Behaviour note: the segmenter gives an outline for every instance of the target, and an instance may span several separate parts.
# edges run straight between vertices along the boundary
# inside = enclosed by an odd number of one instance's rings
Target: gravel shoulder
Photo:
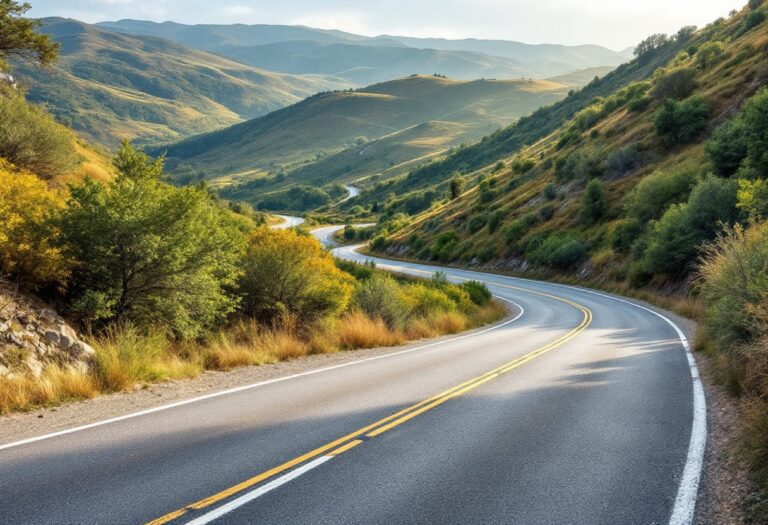
[[[451,339],[491,328],[504,322],[517,312],[510,310],[510,316],[493,324],[458,334],[431,339],[415,341],[403,346],[360,350],[314,355],[274,364],[239,368],[224,372],[210,371],[192,379],[146,385],[135,390],[107,395],[87,400],[0,417],[0,444],[12,442],[92,423],[247,385],[374,357]]]

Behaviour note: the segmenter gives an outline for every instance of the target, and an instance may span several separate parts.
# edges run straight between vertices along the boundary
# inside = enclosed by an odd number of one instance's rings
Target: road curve
[[[273,229],[287,229],[296,227],[304,223],[306,219],[299,217],[283,215],[274,215],[279,218],[284,222],[272,226]]]
[[[700,468],[696,458],[703,448],[703,402],[681,334],[660,314],[634,303],[586,290],[460,270],[446,270],[451,280],[482,279],[498,297],[514,302],[514,316],[498,326],[446,340],[423,343],[338,366],[262,383],[61,435],[0,446],[0,522],[5,523],[357,523],[424,523],[609,524],[690,523]],[[378,260],[376,264],[396,271],[426,275],[438,269],[429,266]],[[362,260],[352,247],[336,249],[339,257]]]

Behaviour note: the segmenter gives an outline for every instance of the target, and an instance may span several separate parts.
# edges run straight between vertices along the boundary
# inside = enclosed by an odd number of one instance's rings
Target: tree
[[[695,141],[704,131],[708,124],[710,112],[708,104],[702,99],[698,97],[693,97],[681,102],[669,99],[665,101],[656,113],[654,124],[657,135],[667,144],[686,144]]]
[[[721,176],[728,177],[735,174],[748,154],[748,139],[746,126],[743,119],[737,117],[728,121],[716,129],[711,138],[706,145],[706,151],[716,173]]]
[[[724,53],[724,47],[722,42],[712,41],[714,42],[707,42],[700,47],[697,53],[697,63],[702,70],[706,70],[719,61]]]
[[[9,278],[19,283],[25,288],[35,288],[51,284],[63,284],[68,274],[68,268],[60,249],[53,245],[54,231],[48,227],[50,220],[63,206],[64,202],[61,196],[48,188],[46,184],[33,174],[26,172],[17,172],[0,159],[0,277]]]
[[[742,112],[742,116],[746,129],[748,157],[747,161],[750,167],[762,178],[768,178],[768,88],[763,88],[747,102]]]
[[[696,72],[693,68],[683,67],[679,67],[671,70],[663,74],[657,79],[652,93],[655,98],[659,100],[670,98],[681,100],[689,96],[696,89],[696,82],[695,78]]]
[[[643,256],[643,263],[648,271],[667,275],[671,277],[681,277],[691,271],[703,244],[714,239],[723,224],[730,224],[737,219],[737,184],[735,180],[723,179],[714,176],[710,176],[701,180],[693,190],[687,202],[671,206],[657,223],[653,223],[647,248]]]
[[[635,56],[641,59],[650,56],[658,49],[667,45],[670,41],[668,36],[664,34],[654,34],[641,42],[637,45],[634,51]]]
[[[455,200],[463,193],[466,183],[465,179],[459,175],[455,175],[451,180],[450,186],[450,190],[451,200]]]
[[[238,300],[228,291],[235,283],[239,274],[237,264],[242,252],[243,237],[225,211],[212,202],[207,192],[191,187],[178,189],[161,181],[162,161],[152,159],[125,143],[114,161],[119,175],[107,185],[86,179],[83,183],[70,187],[70,199],[58,222],[61,230],[61,241],[67,255],[74,260],[75,265],[68,295],[70,306],[84,321],[131,322],[143,327],[160,324],[182,337],[193,337],[210,328],[235,309]]]
[[[593,179],[587,185],[586,190],[582,197],[581,206],[579,213],[579,219],[582,224],[586,226],[592,225],[605,215],[608,208],[608,204],[602,183],[598,179]]]
[[[24,18],[22,17],[31,7],[29,3],[19,3],[13,0],[0,0],[0,70],[7,68],[7,61],[14,58],[37,63],[44,66],[50,65],[58,58],[59,44],[52,41],[50,36],[40,34],[36,31],[41,25],[41,21]]]
[[[286,315],[294,315],[301,324],[340,313],[348,305],[352,292],[352,277],[339,269],[334,263],[333,258],[313,237],[300,235],[293,230],[272,230],[261,227],[250,235],[242,265],[244,273],[239,282],[239,289],[243,297],[242,309],[245,314],[266,322],[273,322]]]

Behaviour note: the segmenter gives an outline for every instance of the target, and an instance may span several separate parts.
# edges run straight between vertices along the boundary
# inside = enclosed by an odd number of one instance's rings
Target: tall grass
[[[457,310],[439,311],[421,308],[427,314],[402,320],[400,327],[389,327],[382,318],[369,316],[359,310],[354,310],[337,319],[327,319],[307,328],[290,319],[285,319],[273,326],[264,326],[253,320],[240,320],[226,330],[212,333],[200,341],[175,341],[163,330],[143,331],[129,324],[111,327],[92,341],[96,352],[95,361],[89,370],[51,366],[47,368],[40,378],[19,375],[0,379],[0,414],[93,397],[105,393],[129,390],[141,385],[169,380],[192,378],[207,370],[228,370],[238,367],[275,363],[308,355],[366,348],[397,346],[408,341],[454,333],[498,320],[507,314],[503,305],[493,302],[466,313]],[[431,298],[433,294],[426,294],[419,288],[419,297]]]

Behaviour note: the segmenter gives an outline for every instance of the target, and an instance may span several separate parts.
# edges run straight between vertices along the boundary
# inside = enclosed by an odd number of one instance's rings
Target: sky
[[[126,18],[157,21],[172,21],[190,24],[205,23],[288,24],[340,30],[370,36],[382,34],[424,37],[502,39],[531,43],[596,44],[619,50],[632,46],[652,33],[673,33],[685,25],[703,26],[734,9],[743,7],[747,0],[374,0],[32,0],[33,8],[29,14],[36,17],[57,16],[74,18],[88,23]]]

